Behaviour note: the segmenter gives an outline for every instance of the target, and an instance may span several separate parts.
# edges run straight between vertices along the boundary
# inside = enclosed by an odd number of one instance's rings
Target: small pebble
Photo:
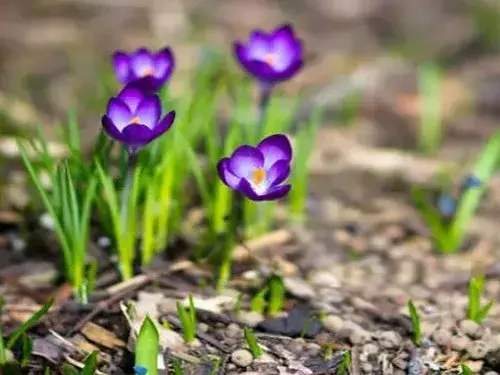
[[[322,319],[322,323],[325,329],[332,332],[337,332],[341,330],[344,326],[345,325],[345,321],[340,317],[336,315],[327,315]]]
[[[232,353],[231,357],[231,361],[236,365],[243,368],[248,366],[253,362],[253,358],[251,352],[245,349],[238,349]]]
[[[246,372],[239,374],[242,375],[260,375],[260,373],[259,372],[249,371],[250,372]]]
[[[227,326],[226,331],[227,336],[231,338],[242,338],[243,336],[243,331],[237,324],[233,323],[232,323]]]
[[[474,341],[469,344],[467,348],[467,352],[471,358],[476,359],[481,359],[485,357],[488,353],[490,349],[485,341],[483,341],[477,340],[479,341]]]
[[[209,326],[205,323],[202,322],[198,324],[198,329],[203,332],[208,332],[209,328]]]
[[[402,338],[397,332],[393,331],[386,331],[384,332],[383,332],[379,335],[377,335],[378,339],[379,342],[382,347],[388,349],[392,349],[399,348],[401,344],[402,340]]]
[[[371,355],[375,355],[379,353],[379,347],[373,343],[368,343],[364,345],[362,351],[365,355],[369,356]]]
[[[399,357],[392,359],[392,364],[396,367],[402,370],[405,370],[407,367],[408,366],[408,362],[405,360]]]
[[[497,372],[493,371],[489,371],[484,374],[485,375],[499,375]]]
[[[334,275],[327,271],[318,270],[313,272],[310,276],[310,281],[313,286],[320,287],[334,288],[338,288],[341,286],[340,282]]]
[[[466,335],[470,336],[472,338],[477,339],[481,338],[484,332],[484,331],[481,326],[481,325],[474,321],[470,320],[462,320],[459,325],[460,331]]]
[[[304,339],[300,338],[298,338],[290,341],[287,346],[287,350],[293,353],[294,354],[300,354],[304,349],[304,347],[306,343]]]
[[[370,374],[373,373],[373,366],[372,364],[368,362],[365,362],[361,364],[361,367],[364,373]]]
[[[308,352],[309,355],[314,356],[318,355],[322,350],[321,346],[313,342],[312,342],[305,344],[304,350]]]
[[[239,319],[244,323],[252,327],[256,326],[257,325],[264,320],[264,316],[261,314],[257,312],[253,311],[242,311],[241,310]]]
[[[433,333],[432,337],[435,342],[439,345],[442,346],[446,346],[450,343],[452,336],[450,332],[450,331],[443,329],[438,329]]]
[[[349,339],[353,345],[356,345],[363,344],[370,341],[372,337],[371,338],[371,333],[361,328],[360,329],[356,329],[349,334]]]
[[[308,284],[304,280],[297,278],[293,278],[289,277],[284,279],[285,288],[289,291],[289,293],[297,297],[305,299],[312,299],[316,294],[315,290]]]
[[[467,336],[453,336],[451,340],[451,348],[456,351],[462,351],[466,350],[469,345],[470,345],[471,341]]]

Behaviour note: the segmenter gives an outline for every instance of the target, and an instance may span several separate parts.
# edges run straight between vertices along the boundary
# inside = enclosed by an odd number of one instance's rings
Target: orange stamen
[[[268,64],[270,65],[274,62],[276,57],[274,53],[270,53],[268,54],[264,57],[264,61]]]
[[[150,76],[154,75],[154,69],[150,68],[148,69],[143,72],[143,76]]]
[[[140,119],[139,117],[135,117],[129,122],[132,124],[140,124]]]
[[[252,180],[255,185],[259,185],[264,181],[266,177],[266,173],[264,169],[260,168],[256,169],[252,172]]]

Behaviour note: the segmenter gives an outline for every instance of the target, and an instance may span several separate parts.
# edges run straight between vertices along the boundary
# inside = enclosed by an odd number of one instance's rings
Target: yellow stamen
[[[148,69],[143,72],[143,76],[150,76],[154,75],[154,69],[150,68]]]
[[[266,55],[263,60],[268,64],[271,65],[273,64],[276,58],[276,55],[274,53],[270,53]]]
[[[252,181],[255,185],[259,185],[264,181],[266,177],[266,173],[264,169],[260,168],[253,170],[252,173]]]
[[[129,122],[132,124],[140,124],[140,119],[139,117],[135,117]]]

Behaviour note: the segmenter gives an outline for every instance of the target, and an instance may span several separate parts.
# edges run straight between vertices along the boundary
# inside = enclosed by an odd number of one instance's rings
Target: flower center
[[[155,72],[153,68],[149,68],[145,70],[144,70],[142,74],[144,77],[153,76]]]
[[[266,177],[266,173],[264,169],[260,168],[259,168],[252,171],[252,181],[255,185],[259,185],[264,181]]]
[[[141,122],[139,117],[135,117],[129,122],[132,124],[140,124]]]
[[[275,62],[276,58],[277,57],[275,53],[267,53],[269,54],[265,55],[263,59],[267,64],[271,65]]]

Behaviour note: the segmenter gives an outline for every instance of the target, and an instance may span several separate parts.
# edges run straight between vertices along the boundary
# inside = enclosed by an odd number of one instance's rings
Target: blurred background
[[[100,100],[103,72],[110,69],[110,55],[116,49],[132,50],[140,46],[152,48],[171,45],[177,58],[177,68],[171,85],[175,92],[181,92],[190,73],[210,50],[217,50],[230,56],[232,40],[245,38],[254,27],[269,30],[284,22],[291,22],[305,42],[307,52],[305,69],[301,75],[285,86],[283,90],[303,92],[304,110],[319,104],[334,110],[348,94],[356,90],[364,93],[357,117],[367,119],[362,127],[356,127],[354,136],[373,145],[408,148],[414,144],[414,121],[419,109],[415,97],[418,69],[421,63],[431,61],[439,64],[446,70],[443,82],[443,112],[455,137],[469,139],[472,133],[482,139],[498,126],[500,111],[500,1],[494,0],[231,0],[2,0],[0,4],[0,125],[4,134],[30,129],[37,123],[45,124],[49,133],[51,123],[64,120],[68,110],[77,108],[83,128],[94,134],[98,131],[100,114],[106,103]]]

